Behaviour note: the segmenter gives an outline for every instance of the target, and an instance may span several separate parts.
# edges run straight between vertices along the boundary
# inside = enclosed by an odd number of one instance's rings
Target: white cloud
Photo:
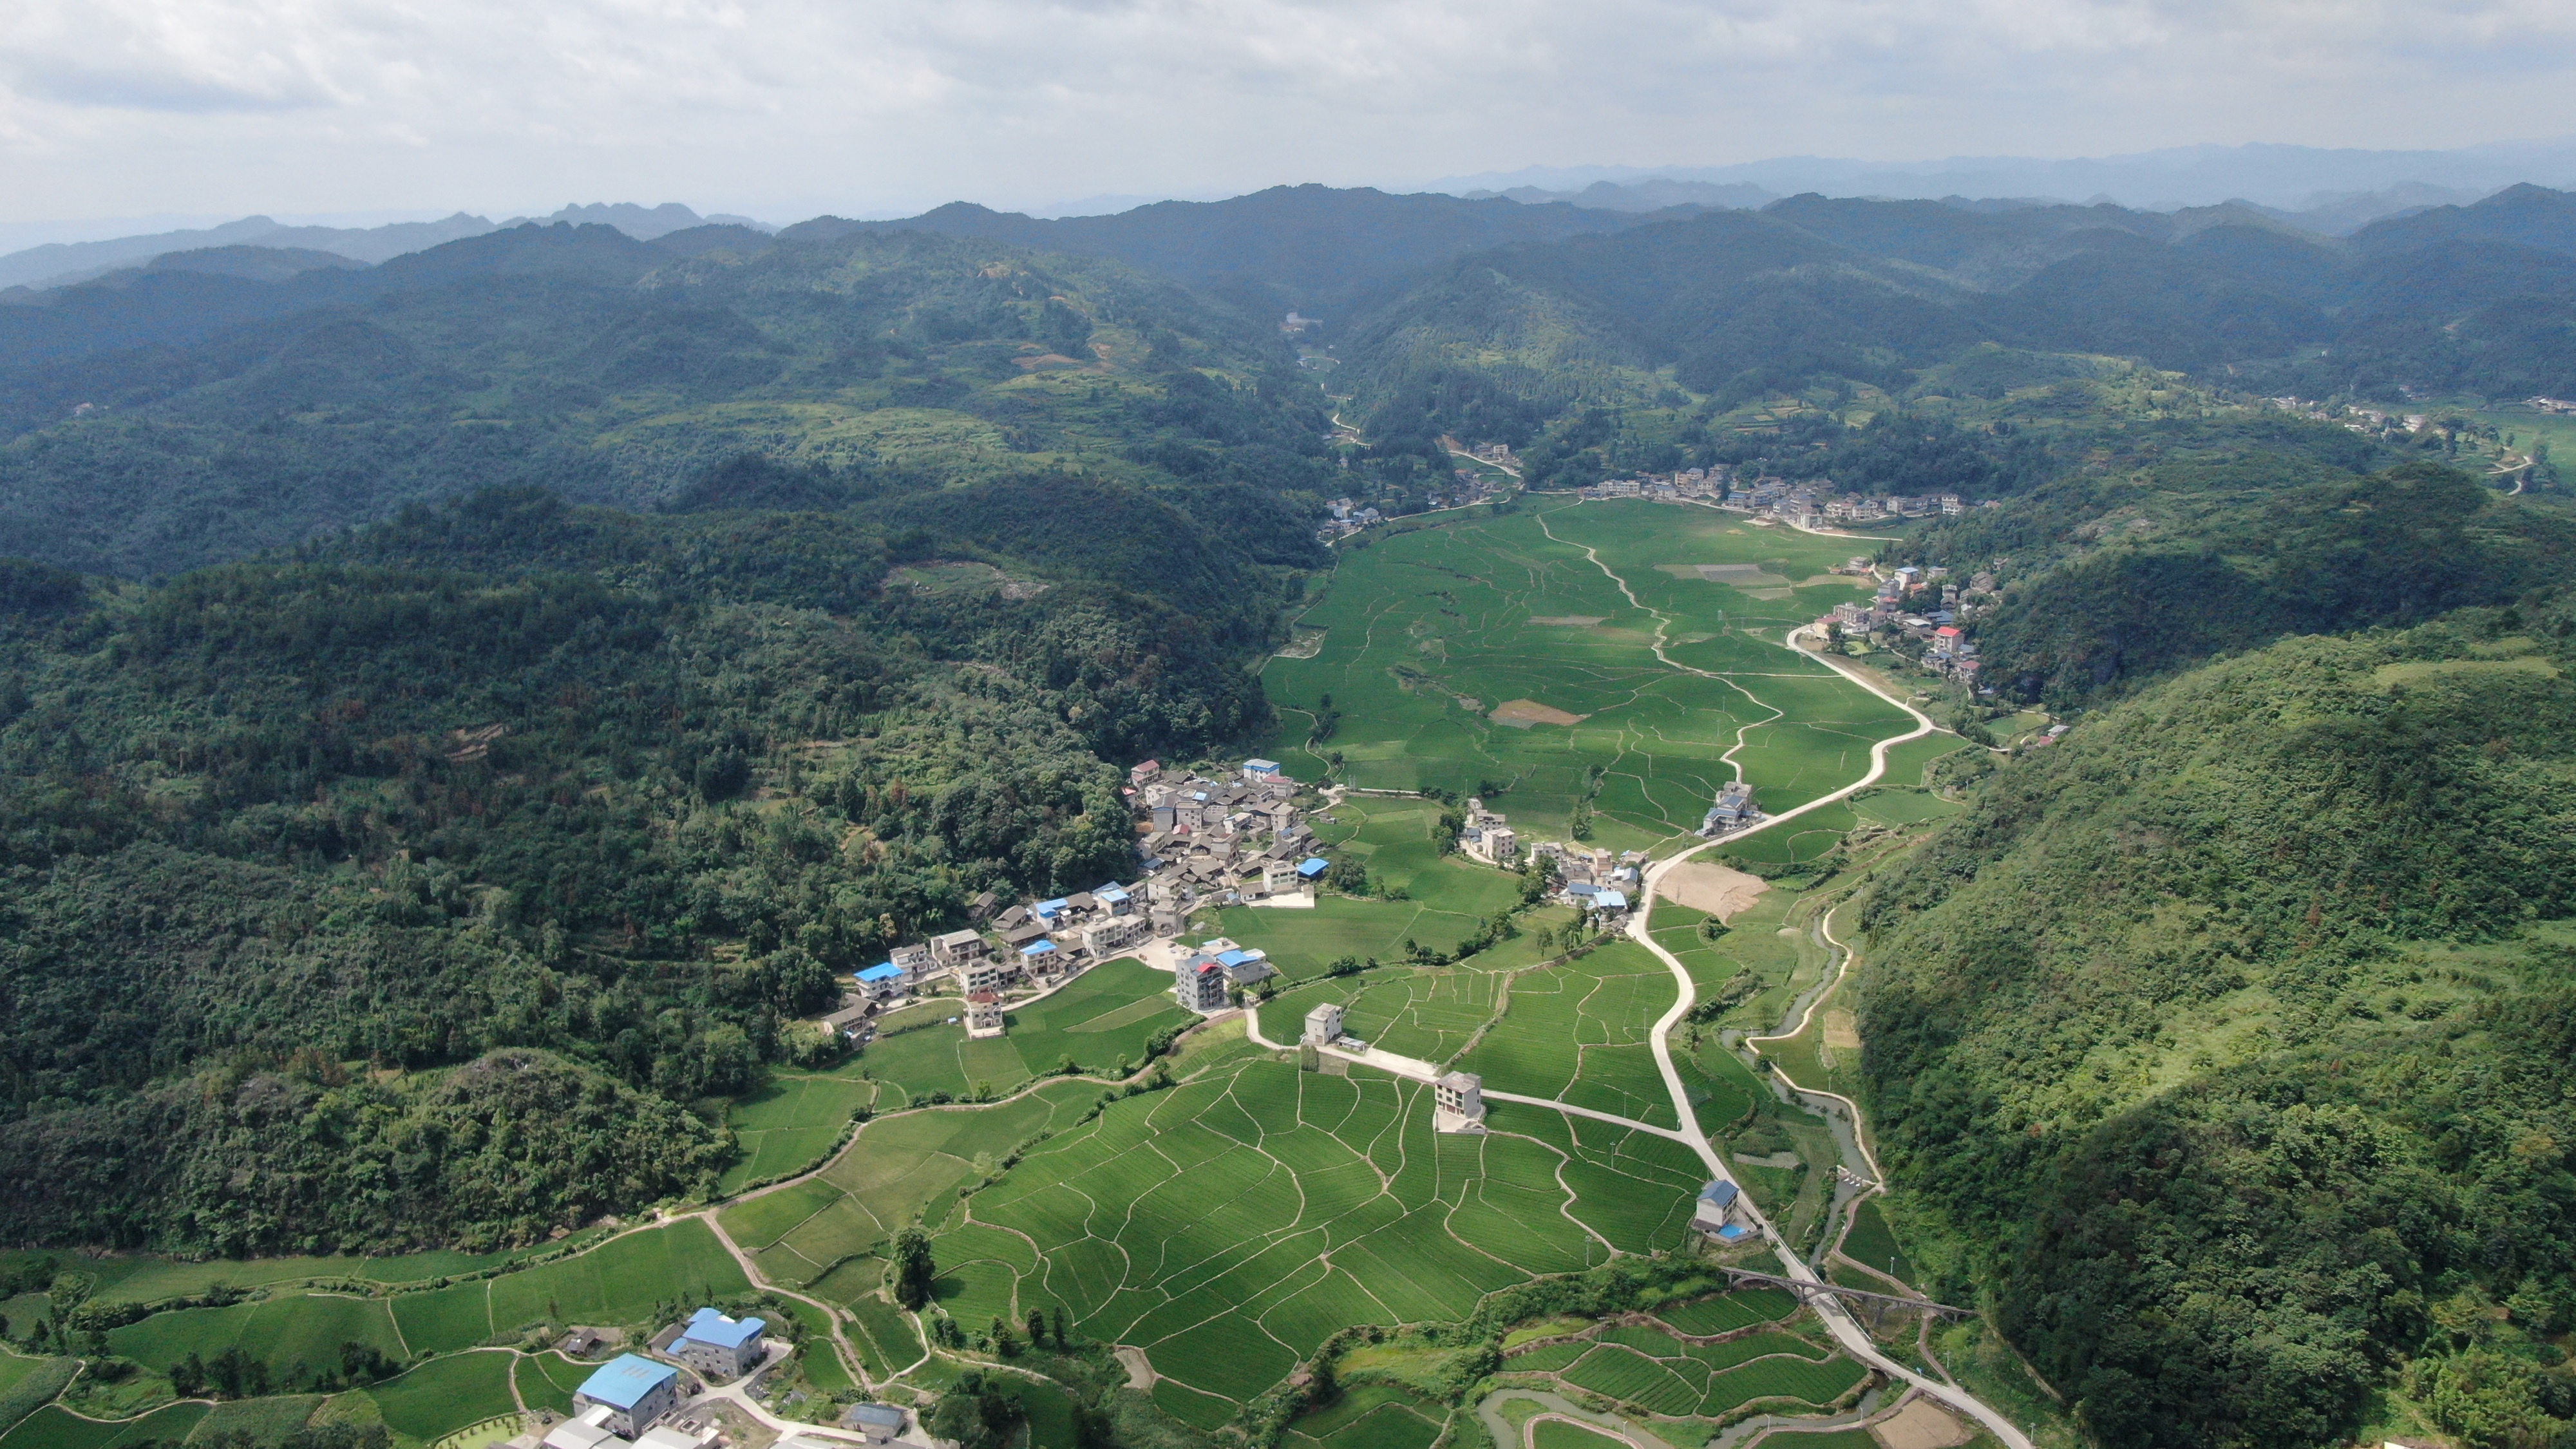
[[[1227,190],[1303,178],[1345,182],[1594,160],[1707,165],[1773,154],[2094,154],[2210,140],[2414,147],[2576,131],[2576,8],[2550,0],[1605,0],[949,0],[18,0],[0,43],[0,150],[15,183],[0,206],[20,217],[176,209],[294,210],[454,204],[509,211],[605,197],[786,213],[901,207],[959,196],[1013,204],[1099,192]]]

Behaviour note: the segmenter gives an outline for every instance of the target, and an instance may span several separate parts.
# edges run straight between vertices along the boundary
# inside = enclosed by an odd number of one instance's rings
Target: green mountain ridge
[[[2547,606],[2478,610],[2402,632],[2294,640],[2178,676],[2088,720],[2057,746],[1996,776],[1963,816],[1869,887],[1859,1010],[1871,1104],[1891,1171],[1991,1298],[1999,1322],[2104,1445],[2328,1443],[2359,1431],[2375,1390],[2402,1384],[2475,1443],[2544,1442],[2576,1407],[2553,1337],[2575,1312],[2571,1092],[2567,842],[2576,836],[2576,619],[2561,596]],[[2449,1380],[2486,1386],[2445,1401]]]

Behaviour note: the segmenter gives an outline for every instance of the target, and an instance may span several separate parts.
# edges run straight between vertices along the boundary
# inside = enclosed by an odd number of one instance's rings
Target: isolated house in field
[[[1748,1236],[1750,1230],[1743,1221],[1742,1198],[1737,1184],[1727,1180],[1716,1180],[1707,1184],[1698,1196],[1694,1211],[1693,1226],[1699,1231],[1726,1243],[1738,1242]]]
[[[1005,1033],[1005,1020],[1004,1009],[998,994],[990,991],[977,991],[967,997],[966,1025],[968,1038],[977,1039],[999,1037]]]
[[[1321,1045],[1330,1043],[1341,1037],[1344,1027],[1344,1008],[1340,1004],[1326,1003],[1311,1009],[1307,1015],[1301,1040],[1306,1043]]]
[[[765,1357],[765,1320],[757,1316],[736,1320],[710,1308],[699,1308],[686,1323],[682,1333],[671,1345],[670,1353],[711,1380],[735,1379],[757,1367]]]
[[[1724,785],[1704,819],[1700,834],[1711,835],[1733,830],[1761,819],[1754,789],[1749,783],[1739,780]]]
[[[1470,1133],[1484,1131],[1485,1108],[1481,1096],[1481,1078],[1476,1074],[1452,1071],[1434,1081],[1435,1130],[1444,1133]]]
[[[619,1356],[594,1372],[574,1393],[575,1418],[591,1422],[612,1434],[631,1439],[678,1403],[678,1372],[675,1368],[630,1353]]]

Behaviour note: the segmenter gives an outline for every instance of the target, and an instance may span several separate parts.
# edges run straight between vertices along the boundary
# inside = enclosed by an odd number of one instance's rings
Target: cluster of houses
[[[625,1352],[602,1364],[574,1391],[571,1417],[539,1434],[532,1432],[509,1441],[504,1449],[708,1449],[722,1437],[714,1415],[688,1410],[704,1383],[732,1383],[758,1371],[771,1360],[773,1345],[762,1317],[732,1318],[712,1308],[701,1308],[655,1337],[645,1353]],[[885,1444],[901,1436],[911,1421],[903,1409],[884,1403],[855,1406],[843,1421],[869,1443]],[[582,1329],[565,1341],[564,1348],[578,1357],[599,1346],[598,1334]],[[848,1441],[797,1436],[805,1441],[798,1449],[848,1449]]]
[[[2567,415],[2576,414],[2576,401],[2563,400],[2544,396],[2536,396],[2526,400],[2526,404],[2540,413],[2554,415]]]
[[[1553,899],[1591,915],[1597,924],[1616,924],[1632,907],[1632,895],[1639,887],[1645,855],[1634,851],[1614,855],[1611,851],[1553,842],[1541,842],[1531,847],[1534,854],[1549,863],[1560,883]]]
[[[2266,398],[2273,408],[2315,421],[2335,422],[2357,433],[2377,434],[2400,428],[2411,434],[2421,432],[2430,422],[2429,416],[2422,414],[2392,415],[2382,410],[2355,406],[2345,407],[2289,396]],[[2554,399],[2532,398],[2529,403],[2543,412],[2553,411]],[[2576,405],[2559,404],[2560,408],[2576,410]]]
[[[827,1027],[854,1041],[866,1041],[878,1013],[933,984],[954,979],[970,1038],[1004,1035],[1007,1003],[1015,993],[1051,987],[1092,965],[1129,953],[1150,939],[1178,937],[1191,911],[1204,901],[1240,901],[1311,892],[1330,864],[1313,852],[1313,833],[1295,799],[1298,787],[1273,760],[1251,759],[1225,780],[1167,770],[1151,759],[1132,768],[1124,793],[1137,820],[1142,875],[1133,883],[1113,882],[1062,897],[1000,907],[990,891],[970,902],[967,914],[982,924],[895,948],[885,961],[859,971],[839,1010],[823,1018]],[[1244,985],[1238,963],[1225,963],[1230,986]]]
[[[1147,761],[1131,769],[1128,795],[1146,833],[1141,840],[1145,872],[1174,916],[1169,934],[1177,934],[1179,920],[1199,897],[1232,895],[1244,901],[1307,891],[1327,866],[1313,851],[1313,833],[1294,801],[1298,787],[1273,760],[1245,760],[1236,779],[1214,780],[1164,770],[1158,761]]]
[[[1485,864],[1501,868],[1510,868],[1519,856],[1520,848],[1516,833],[1509,826],[1504,815],[1487,809],[1482,798],[1469,797],[1465,803],[1464,820],[1456,838],[1460,853]]]
[[[1996,595],[1996,575],[1984,570],[1973,575],[1965,588],[1949,580],[1947,568],[1905,566],[1883,578],[1871,602],[1843,602],[1817,621],[1820,626],[1837,626],[1846,634],[1883,634],[1916,640],[1925,645],[1920,661],[1929,669],[1973,682],[1981,666],[1976,644],[1967,638],[1963,627]]]
[[[1663,475],[1649,474],[1605,481],[1579,490],[1588,499],[1639,497],[1655,500],[1705,502],[1806,528],[1875,523],[1895,519],[1906,520],[1961,513],[1970,505],[1957,494],[1909,495],[1870,495],[1841,490],[1828,478],[1793,482],[1772,475],[1748,479],[1734,476],[1726,464]],[[1978,506],[2000,506],[1991,500]]]

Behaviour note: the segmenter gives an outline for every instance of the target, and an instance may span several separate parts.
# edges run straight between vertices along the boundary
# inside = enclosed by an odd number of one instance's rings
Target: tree
[[[916,1226],[903,1229],[896,1237],[894,1251],[896,1276],[895,1295],[898,1302],[909,1311],[919,1312],[931,1299],[936,1272],[929,1236]]]
[[[1043,1310],[1033,1306],[1027,1311],[1026,1324],[1027,1334],[1032,1348],[1042,1346],[1045,1340],[1047,1324],[1046,1316]]]
[[[1067,1318],[1064,1308],[1059,1304],[1053,1310],[1053,1331],[1056,1344],[1061,1349],[1068,1345],[1067,1329]]]
[[[1008,1442],[1026,1416],[1023,1405],[1005,1384],[977,1369],[965,1372],[935,1406],[927,1421],[932,1436],[958,1444],[963,1449],[995,1449]]]
[[[996,1353],[1004,1357],[1013,1356],[1017,1350],[1017,1343],[1009,1324],[1005,1318],[998,1314],[991,1320],[990,1331],[991,1339]]]

